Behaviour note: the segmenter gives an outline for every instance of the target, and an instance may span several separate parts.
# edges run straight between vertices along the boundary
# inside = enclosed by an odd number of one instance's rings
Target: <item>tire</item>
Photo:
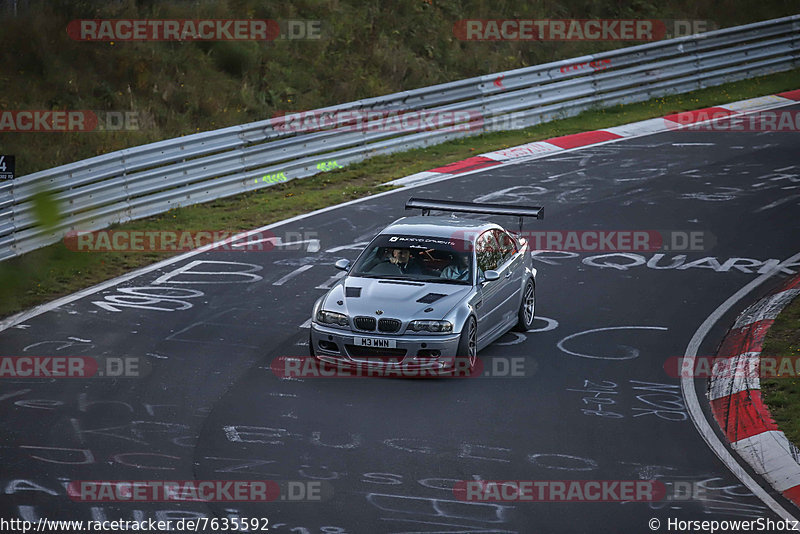
[[[311,331],[309,331],[309,338],[308,343],[309,355],[312,357],[316,357],[316,355],[314,349],[313,341],[311,333]]]
[[[474,368],[477,358],[477,323],[474,317],[470,316],[466,322],[462,330],[456,354],[454,372],[455,376],[470,376]]]
[[[534,320],[535,308],[535,286],[532,280],[529,279],[524,288],[520,308],[518,312],[518,322],[513,329],[520,332],[525,332],[530,329]]]

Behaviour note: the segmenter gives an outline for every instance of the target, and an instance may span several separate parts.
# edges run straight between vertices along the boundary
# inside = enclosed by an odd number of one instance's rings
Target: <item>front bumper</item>
[[[380,368],[387,369],[395,367],[407,370],[426,370],[448,372],[455,369],[455,359],[460,337],[459,333],[443,335],[415,335],[397,336],[382,334],[375,332],[360,332],[327,327],[312,322],[310,341],[317,359],[323,362],[337,365]],[[396,349],[368,349],[356,347],[353,340],[355,336],[395,340]],[[433,351],[438,351],[438,356],[434,357],[430,356]]]

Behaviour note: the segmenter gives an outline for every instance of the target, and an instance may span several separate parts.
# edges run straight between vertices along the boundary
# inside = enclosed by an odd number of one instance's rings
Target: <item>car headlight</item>
[[[321,323],[326,324],[337,326],[348,327],[349,323],[348,316],[344,314],[330,311],[323,310],[319,310],[316,316],[316,320]]]
[[[409,324],[409,328],[414,331],[443,332],[451,332],[454,326],[449,321],[437,320],[414,320]]]

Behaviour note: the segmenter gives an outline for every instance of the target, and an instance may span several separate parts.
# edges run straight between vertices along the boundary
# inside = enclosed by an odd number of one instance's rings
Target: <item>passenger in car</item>
[[[469,257],[465,254],[452,257],[451,264],[444,268],[441,273],[440,277],[446,279],[466,281],[469,280],[470,273],[469,264]]]

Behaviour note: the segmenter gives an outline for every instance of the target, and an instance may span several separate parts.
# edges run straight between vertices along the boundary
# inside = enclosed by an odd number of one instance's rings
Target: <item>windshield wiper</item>
[[[404,281],[416,281],[410,278],[387,275],[363,274],[353,274],[350,276],[354,276],[375,279],[384,279]]]
[[[471,282],[467,280],[460,280],[452,279],[436,278],[438,279],[427,280],[428,282],[435,283],[455,284],[460,285],[471,285]]]

